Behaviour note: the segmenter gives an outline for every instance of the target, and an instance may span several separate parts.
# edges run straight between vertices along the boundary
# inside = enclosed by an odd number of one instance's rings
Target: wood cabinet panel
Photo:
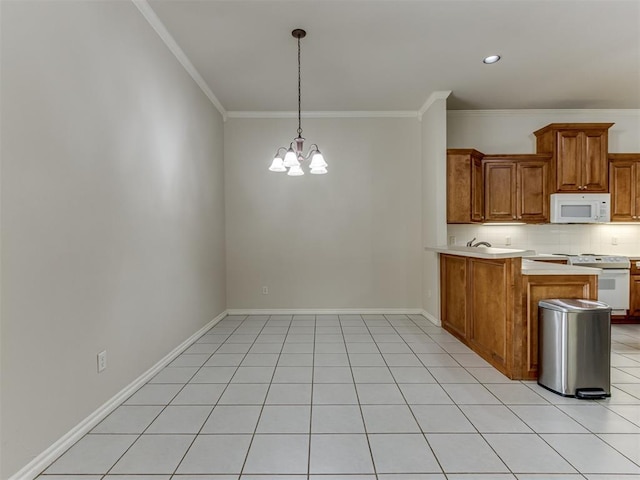
[[[443,327],[453,333],[460,338],[465,338],[467,331],[467,263],[464,257],[445,255],[440,255],[441,307],[441,319]]]
[[[558,158],[556,167],[557,177],[557,191],[574,191],[583,190],[578,186],[581,186],[580,167],[580,163],[582,159],[581,139],[580,132],[574,130],[570,131],[561,131],[557,132],[557,152]]]
[[[608,137],[608,130],[614,123],[554,123],[546,126],[534,132],[536,139],[536,149],[538,153],[547,153],[552,154],[552,166],[554,170],[556,192],[607,192],[609,187],[607,161]]]
[[[539,161],[530,161],[518,163],[517,173],[518,201],[519,202],[517,214],[519,220],[531,223],[536,222],[548,222],[550,217],[549,196],[549,160],[541,160]]]
[[[611,197],[611,220],[628,222],[635,221],[640,221],[640,153],[635,154],[609,154],[609,177]]]
[[[474,156],[471,163],[471,175],[472,179],[471,184],[471,222],[483,222],[485,219],[484,194],[484,180],[481,160],[478,156]]]
[[[593,300],[597,300],[597,276],[549,275],[523,275],[523,310],[522,317],[525,321],[523,343],[522,347],[523,353],[523,369],[521,378],[535,380],[538,374],[538,317],[539,313],[538,302],[543,299],[562,298],[581,298]]]
[[[629,315],[635,317],[640,317],[640,275],[630,275],[630,306]]]
[[[512,162],[492,162],[484,164],[485,194],[485,216],[487,221],[512,221],[517,218],[516,185],[516,165]]]
[[[600,130],[584,130],[583,148],[582,179],[583,190],[590,192],[608,192],[608,172],[607,168],[608,132]]]
[[[521,258],[491,260],[440,254],[441,295],[441,319],[443,327],[471,348],[500,371],[511,378],[518,378],[521,368],[514,369],[514,346],[520,346],[522,340],[513,338],[514,312],[520,313],[520,283],[514,281],[514,276],[521,273]]]
[[[482,174],[482,153],[472,149],[449,149],[447,153],[447,223],[469,223],[482,222],[484,218],[484,194]]]
[[[508,371],[509,363],[509,352],[507,345],[511,343],[510,332],[511,311],[509,307],[512,303],[509,298],[510,289],[508,283],[509,279],[508,262],[477,259],[470,259],[469,264],[469,275],[473,282],[473,287],[470,292],[469,317],[469,325],[467,339],[472,349],[504,373]]]

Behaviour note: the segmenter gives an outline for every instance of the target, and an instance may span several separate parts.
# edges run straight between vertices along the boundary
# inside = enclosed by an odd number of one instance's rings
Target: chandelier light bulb
[[[273,172],[286,172],[287,170],[284,164],[283,160],[280,156],[276,155],[274,158],[269,170]]]
[[[287,151],[284,158],[284,166],[288,168],[293,166],[297,164],[299,165],[296,154],[295,153],[291,147],[287,150]]]
[[[313,144],[306,156],[303,152],[303,144],[305,139],[302,137],[301,118],[301,55],[300,40],[306,36],[306,31],[300,29],[296,29],[291,32],[293,37],[297,39],[298,49],[298,123],[297,136],[288,148],[284,147],[279,148],[268,170],[275,172],[284,172],[288,170],[287,174],[290,176],[300,176],[305,174],[301,167],[301,163],[306,161],[312,156],[309,166],[311,174],[323,174],[327,173],[327,164],[319,150],[317,145]],[[287,150],[283,160],[280,154],[280,150]]]
[[[302,169],[298,163],[298,165],[291,166],[287,174],[289,176],[300,176],[304,175],[304,171]]]
[[[312,159],[310,165],[309,165],[311,169],[322,167],[323,168],[327,167],[327,163],[325,162],[324,158],[321,153],[318,151],[317,152],[313,154]]]

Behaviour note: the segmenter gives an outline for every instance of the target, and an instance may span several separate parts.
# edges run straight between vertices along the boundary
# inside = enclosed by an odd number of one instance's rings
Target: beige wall
[[[1,478],[6,479],[205,324],[225,310],[224,198],[223,179],[223,126],[221,118],[131,2],[2,2],[2,87],[1,273],[2,291],[1,328]],[[106,348],[109,368],[99,375],[96,371],[96,354]]]
[[[447,136],[446,109],[446,96],[434,101],[424,113],[421,124],[422,190],[422,247],[446,244],[447,225],[446,220],[446,140]],[[433,321],[440,322],[440,298],[439,255],[433,252],[428,252],[423,249],[422,254],[423,277],[422,284],[422,305],[429,318]]]
[[[416,118],[351,118],[303,119],[304,134],[310,143],[318,143],[329,166],[329,174],[292,177],[267,171],[277,147],[288,144],[296,134],[297,119],[248,119],[232,118],[225,124],[225,180],[227,217],[228,305],[230,309],[272,309],[421,308],[421,186],[419,144],[419,124]],[[269,287],[269,295],[262,295],[262,286]]]

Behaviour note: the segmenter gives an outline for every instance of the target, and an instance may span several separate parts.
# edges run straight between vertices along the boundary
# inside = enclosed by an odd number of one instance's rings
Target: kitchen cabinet
[[[447,223],[478,223],[484,221],[484,192],[482,172],[482,159],[484,155],[479,151],[472,149],[448,149],[447,154]]]
[[[550,192],[549,185],[551,156],[547,155],[487,155],[482,159],[483,167],[485,202],[485,222],[510,222],[549,223],[549,198]]]
[[[522,369],[521,379],[535,380],[538,376],[538,302],[543,299],[560,298],[580,298],[592,300],[597,300],[597,275],[522,275],[522,293],[523,297],[522,306],[522,317],[524,321],[521,353],[524,357],[521,359]]]
[[[640,222],[640,153],[631,153],[629,154],[609,154],[609,185],[611,196],[611,221]]]
[[[513,377],[514,373],[513,358],[514,342],[512,337],[513,331],[515,291],[517,283],[514,278],[520,274],[521,258],[489,259],[440,254],[441,294],[441,317],[443,327],[459,339],[505,375]]]
[[[467,263],[465,257],[453,256],[441,256],[441,273],[440,271],[442,290],[442,324],[444,328],[453,333],[460,338],[466,338],[467,332],[467,304],[466,300],[467,280]]]
[[[630,283],[630,303],[629,316],[634,317],[640,318],[640,260],[631,260]]]
[[[607,164],[608,130],[614,123],[556,123],[550,124],[535,132],[537,153],[544,153],[551,154],[555,180],[555,191],[580,193],[585,192],[608,192],[608,171]]]

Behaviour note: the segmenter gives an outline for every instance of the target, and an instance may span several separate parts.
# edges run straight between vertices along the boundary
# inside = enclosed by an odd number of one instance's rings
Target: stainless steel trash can
[[[539,301],[539,369],[538,384],[561,395],[582,398],[603,398],[610,395],[611,307],[605,303],[579,299],[549,299]]]

